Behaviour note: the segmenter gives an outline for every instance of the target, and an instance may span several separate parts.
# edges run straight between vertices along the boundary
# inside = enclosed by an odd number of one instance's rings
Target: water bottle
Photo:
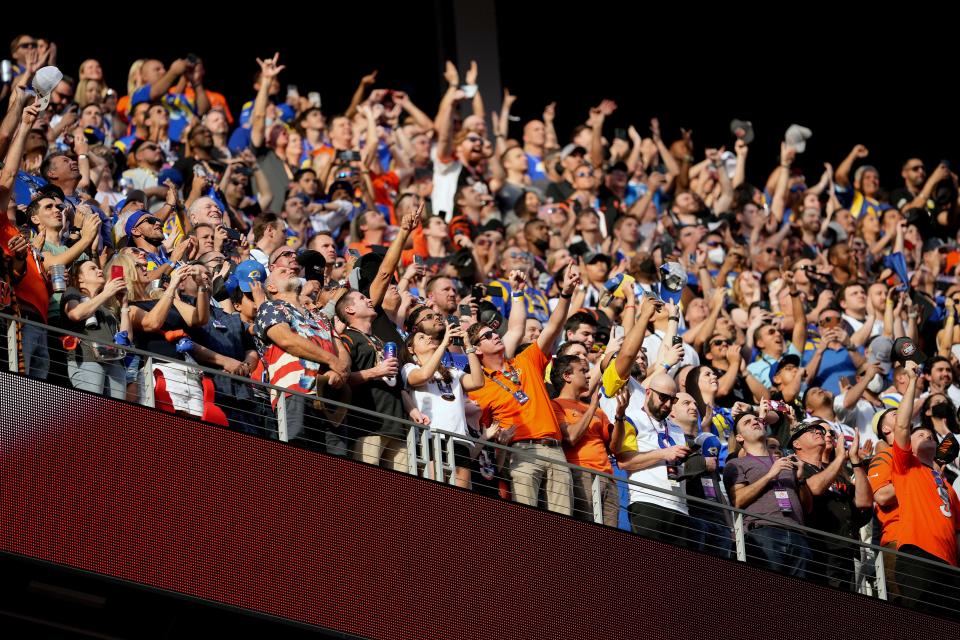
[[[384,360],[393,358],[397,358],[397,345],[393,342],[388,342],[384,344],[383,353]],[[384,381],[390,386],[395,386],[397,381],[395,375],[393,376],[384,376]]]

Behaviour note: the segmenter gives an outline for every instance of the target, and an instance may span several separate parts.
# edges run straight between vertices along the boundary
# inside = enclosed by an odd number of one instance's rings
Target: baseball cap
[[[234,276],[241,291],[248,293],[252,291],[250,281],[255,280],[262,283],[266,280],[266,271],[261,263],[255,260],[246,260],[238,265],[235,270]]]
[[[875,413],[871,420],[871,429],[876,436],[882,439],[882,436],[880,432],[880,427],[885,416],[889,413],[896,410],[893,408],[887,407]]]
[[[142,220],[145,217],[153,215],[148,211],[141,209],[131,214],[127,219],[124,228],[125,233],[128,237],[132,237],[132,231]]]
[[[605,261],[608,265],[611,264],[611,257],[607,254],[602,253],[598,252],[589,252],[584,255],[584,264],[590,264],[599,259]]]
[[[338,180],[333,182],[328,190],[328,198],[332,199],[334,193],[339,190],[344,190],[351,196],[354,194],[355,190],[353,186],[350,182],[343,180]]]
[[[800,357],[795,354],[786,354],[779,361],[770,366],[769,377],[771,381],[782,368],[792,365],[795,366],[799,366],[800,362]]]
[[[905,337],[901,337],[893,342],[890,359],[894,365],[901,364],[907,361],[913,361],[920,365],[926,361],[927,357],[917,346],[912,339]]]
[[[584,157],[587,153],[587,151],[584,147],[570,143],[561,149],[560,155],[560,159],[564,160],[571,155],[578,154]]]
[[[891,358],[893,346],[893,341],[890,337],[880,336],[871,341],[868,349],[867,358],[868,363],[874,363],[880,365],[881,372],[885,375],[889,374],[891,369]]]
[[[803,153],[805,150],[806,141],[812,137],[812,130],[796,124],[792,124],[787,130],[785,136],[785,140],[786,144],[794,148],[797,153]]]
[[[488,301],[484,300],[479,303],[478,321],[491,328],[502,338],[505,334],[507,330],[507,323],[503,316],[494,304]]]
[[[89,144],[102,144],[105,139],[105,134],[100,128],[88,126],[83,129],[84,136],[88,143]]]
[[[805,433],[813,429],[818,428],[828,429],[829,427],[821,418],[810,418],[797,423],[791,430],[784,447],[791,447],[792,443],[799,437]]]
[[[731,134],[738,138],[743,140],[747,144],[753,143],[754,133],[752,122],[744,120],[735,119],[730,122],[730,128]]]
[[[63,78],[62,72],[56,66],[47,66],[38,70],[35,75],[32,84],[33,89],[37,94],[39,107],[41,112],[46,109],[49,103],[52,92]]]
[[[127,197],[118,202],[114,210],[117,214],[121,214],[126,206],[134,203],[138,203],[145,206],[147,200],[144,191],[134,189],[127,192]]]

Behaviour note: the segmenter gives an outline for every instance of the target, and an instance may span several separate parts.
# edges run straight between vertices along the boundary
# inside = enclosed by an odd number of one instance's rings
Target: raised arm
[[[525,272],[514,270],[509,275],[509,283],[511,287],[513,297],[508,321],[508,327],[503,339],[506,357],[513,357],[523,338],[527,316],[527,310],[523,294],[527,285]]]
[[[792,147],[788,147],[785,143],[781,143],[779,172],[777,176],[776,185],[771,206],[771,210],[773,217],[778,223],[783,220],[785,208],[786,197],[790,168],[796,156],[796,151]]]
[[[638,316],[635,323],[626,334],[620,350],[614,362],[614,366],[619,378],[623,380],[628,378],[634,362],[642,346],[651,319],[663,302],[649,300],[646,296],[642,296]]]
[[[794,273],[790,271],[785,271],[782,276],[789,291],[792,305],[792,312],[794,320],[794,325],[792,335],[792,343],[800,353],[804,352],[807,336],[807,324],[801,296],[794,278]]]
[[[149,98],[151,102],[157,100],[165,95],[184,73],[191,69],[191,65],[184,59],[176,59],[170,66],[166,73],[156,82],[150,85]]]
[[[868,148],[861,144],[856,144],[847,156],[836,169],[834,180],[837,185],[847,189],[850,185],[849,175],[856,160],[866,158],[869,154]]]
[[[918,365],[912,361],[906,361],[904,365],[904,370],[908,378],[908,385],[903,395],[900,406],[898,407],[895,428],[895,440],[902,450],[911,450],[910,437],[910,427],[913,416],[913,408],[918,376]]]
[[[416,211],[407,213],[403,216],[397,236],[392,242],[370,287],[370,298],[375,306],[379,306],[382,302],[401,257],[402,252],[411,231],[420,224],[420,220],[424,207],[425,202],[421,201]]]
[[[579,268],[572,264],[566,268],[560,288],[560,298],[546,325],[537,340],[539,346],[544,355],[552,352],[554,344],[562,329],[567,317],[567,312],[574,289],[581,283]]]
[[[251,119],[251,143],[254,148],[264,147],[265,137],[265,125],[266,113],[269,102],[269,89],[273,78],[277,76],[286,66],[278,65],[279,53],[275,53],[274,57],[263,60],[257,58],[257,62],[261,69],[260,84],[254,103]]]
[[[374,69],[371,73],[362,77],[351,99],[350,103],[345,111],[347,117],[352,119],[356,113],[358,107],[364,99],[367,90],[375,84],[378,71]]]

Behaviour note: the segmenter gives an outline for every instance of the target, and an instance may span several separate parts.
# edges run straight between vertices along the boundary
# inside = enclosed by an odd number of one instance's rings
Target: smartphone
[[[421,257],[419,254],[415,255],[414,256],[414,263],[419,266],[422,266],[424,263],[422,256]]]
[[[229,239],[238,242],[240,242],[242,238],[242,234],[236,230],[225,226],[225,231]]]
[[[321,97],[319,92],[314,91],[308,93],[308,100],[312,107],[321,108]]]
[[[627,130],[622,128],[614,128],[614,139],[628,140]]]
[[[192,53],[188,53],[185,57],[186,60],[190,65],[194,66],[198,64],[199,60],[198,56]]]
[[[503,291],[501,287],[490,287],[487,293],[491,298],[503,298]]]
[[[472,286],[471,292],[471,296],[475,302],[479,302],[483,298],[485,297],[485,286],[477,284]]]
[[[358,259],[360,258],[360,254],[358,250],[350,248],[349,250],[348,248],[348,254],[353,257]]]
[[[455,315],[451,315],[447,316],[447,321],[451,326],[456,327],[460,326],[460,322],[459,318]],[[450,345],[460,347],[464,346],[464,342],[462,337],[454,337],[451,341]]]
[[[124,269],[122,265],[114,265],[111,267],[110,278],[111,280],[118,279],[124,279]]]
[[[292,85],[287,85],[287,97],[298,97],[299,95],[298,86],[290,84]]]
[[[682,340],[681,336],[675,335],[672,339],[672,345],[677,345],[682,344],[683,340]]]
[[[459,310],[459,314],[461,317],[466,316],[472,316],[472,309],[470,305],[461,304],[458,308]]]

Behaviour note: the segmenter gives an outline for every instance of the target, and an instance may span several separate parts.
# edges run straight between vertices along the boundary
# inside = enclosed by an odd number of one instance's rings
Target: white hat
[[[46,109],[50,100],[51,94],[56,86],[60,83],[63,78],[62,72],[56,66],[49,66],[39,69],[35,74],[32,85],[34,90],[37,94],[41,112]]]
[[[785,141],[787,145],[793,147],[797,153],[803,153],[805,149],[806,140],[812,137],[812,130],[793,123],[787,130],[785,136]]]

